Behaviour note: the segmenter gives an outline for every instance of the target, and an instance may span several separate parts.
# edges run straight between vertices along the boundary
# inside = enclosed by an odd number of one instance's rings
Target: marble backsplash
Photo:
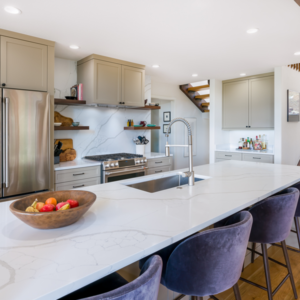
[[[88,106],[81,107],[75,106],[68,106],[56,105],[54,110],[69,118],[70,117],[75,121],[80,122],[80,125],[89,126],[90,130],[66,131],[55,131],[54,135],[55,139],[61,138],[69,138],[73,139],[73,144],[74,148],[77,152],[77,157],[80,158],[88,155],[103,154],[122,152],[135,153],[136,148],[132,139],[140,135],[145,136],[150,141],[146,146],[146,152],[151,152],[151,135],[149,130],[132,131],[124,130],[128,119],[133,119],[136,125],[141,121],[151,122],[151,111],[123,108],[92,107]],[[70,87],[77,83],[77,63],[74,61],[57,58],[55,60],[55,98],[61,98],[70,95]],[[145,78],[145,99],[151,100],[151,77],[146,75]]]

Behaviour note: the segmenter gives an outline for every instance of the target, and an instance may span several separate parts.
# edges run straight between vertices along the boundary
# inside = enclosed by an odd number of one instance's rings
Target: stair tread
[[[211,86],[207,85],[201,85],[203,86],[190,87],[189,86],[188,91],[194,91],[194,92],[198,91],[202,89],[208,88]]]
[[[196,94],[195,99],[203,99],[211,97],[210,96],[210,94],[206,94],[202,95],[197,95]]]
[[[207,106],[206,107],[210,105],[210,103],[209,102],[205,102],[200,104],[203,106]]]

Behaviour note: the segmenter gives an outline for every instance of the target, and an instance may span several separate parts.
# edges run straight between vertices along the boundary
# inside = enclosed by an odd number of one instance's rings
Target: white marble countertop
[[[56,171],[60,170],[64,170],[78,168],[96,166],[100,166],[101,164],[101,162],[91,160],[83,159],[82,159],[79,158],[72,161],[64,162],[54,165],[54,170]]]
[[[166,157],[165,153],[158,153],[152,152],[150,153],[145,153],[144,156],[145,157],[148,159],[152,159]],[[173,154],[170,155],[173,156]]]
[[[174,188],[154,193],[149,193],[128,187],[125,183],[133,183],[133,179],[88,187],[81,190],[93,191],[97,196],[97,200],[87,213],[76,223],[68,227],[52,230],[37,230],[26,225],[9,212],[9,202],[0,203],[0,299],[19,300],[52,300],[58,298],[128,265],[208,226],[293,184],[300,181],[300,168],[295,166],[237,161],[226,161],[219,163],[194,167],[196,176],[206,176],[211,178],[195,183],[193,187],[185,186],[181,189]],[[172,171],[163,174],[140,177],[134,180],[144,181],[150,178],[166,177],[177,172]]]
[[[269,149],[267,150],[262,150],[264,151],[258,150],[239,150],[235,148],[229,147],[223,147],[219,149],[215,149],[215,151],[230,152],[246,153],[253,154],[253,153],[257,154],[270,155],[274,155],[274,151]]]

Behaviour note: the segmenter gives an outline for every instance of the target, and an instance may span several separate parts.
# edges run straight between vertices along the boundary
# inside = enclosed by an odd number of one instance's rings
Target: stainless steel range
[[[106,183],[120,180],[133,178],[138,177],[146,175],[145,174],[147,159],[142,155],[123,153],[115,153],[117,154],[100,155],[90,156],[86,156],[85,159],[88,159],[102,162],[101,167],[101,183]]]

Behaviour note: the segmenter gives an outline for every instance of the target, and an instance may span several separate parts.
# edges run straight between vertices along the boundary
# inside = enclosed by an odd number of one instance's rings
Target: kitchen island
[[[195,183],[195,186],[184,186],[180,189],[175,188],[153,193],[146,192],[126,186],[130,183],[168,176],[178,171],[173,171],[165,173],[88,187],[83,189],[97,194],[97,200],[88,212],[75,224],[64,228],[52,230],[38,230],[27,226],[11,214],[9,210],[10,202],[0,203],[0,299],[21,300],[41,299],[45,300],[56,299],[130,264],[204,228],[300,181],[300,167],[237,161],[226,161],[219,163],[194,167],[195,174],[206,179]]]

